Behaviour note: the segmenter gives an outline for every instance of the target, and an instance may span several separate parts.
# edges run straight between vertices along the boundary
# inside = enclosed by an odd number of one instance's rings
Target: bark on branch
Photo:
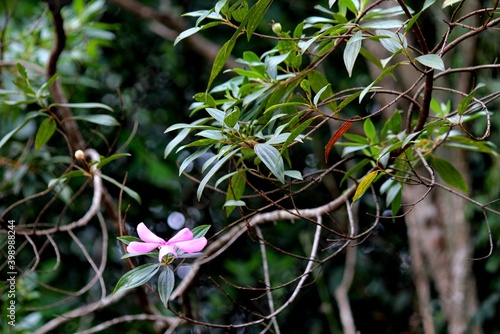
[[[146,6],[134,0],[110,0],[110,2],[126,10],[135,14],[140,17],[151,21],[156,24],[152,25],[154,32],[165,38],[173,37],[171,33],[163,33],[169,29],[175,31],[177,35],[189,28],[189,27],[185,20],[178,16],[171,14],[165,10],[160,11],[154,8]],[[190,48],[204,58],[210,63],[213,63],[220,49],[220,46],[206,39],[199,34],[195,34],[183,40]],[[226,68],[242,67],[236,62],[234,57],[229,57],[225,65]]]

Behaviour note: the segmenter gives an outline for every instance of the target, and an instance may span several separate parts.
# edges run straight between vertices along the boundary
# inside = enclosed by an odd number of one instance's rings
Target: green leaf
[[[340,183],[341,186],[350,176],[355,174],[357,171],[361,169],[368,164],[369,164],[370,160],[366,159],[363,159],[351,168],[350,167],[344,175]]]
[[[305,92],[309,101],[311,98],[311,85],[309,81],[305,79],[300,82],[300,86]]]
[[[401,110],[396,110],[390,118],[390,119],[385,122],[382,128],[381,133],[381,140],[383,141],[388,138],[387,137],[390,132],[391,134],[395,135],[400,132],[402,121]]]
[[[180,131],[174,139],[169,142],[165,149],[164,154],[164,155],[165,160],[172,151],[179,143],[185,139],[192,130],[191,128],[185,128],[181,131]]]
[[[387,30],[377,30],[376,32],[377,36],[383,37],[380,40],[381,45],[387,50],[393,54],[397,53],[401,49],[406,46],[406,41],[403,35],[401,34],[397,34],[391,31]]]
[[[458,107],[458,113],[459,115],[463,115],[466,110],[467,110],[473,99],[477,90],[482,87],[485,86],[484,84],[480,83],[465,97],[459,102]]]
[[[266,72],[268,75],[272,80],[276,80],[278,73],[278,65],[284,61],[289,55],[289,53],[284,54],[280,55],[269,57],[271,56],[266,56],[265,60]]]
[[[348,72],[350,78],[352,75],[352,71],[356,60],[358,56],[361,49],[362,43],[362,32],[358,31],[353,35],[347,43],[346,47],[345,47],[343,55],[344,63]]]
[[[233,129],[239,120],[240,116],[240,110],[238,107],[234,107],[233,109],[228,112],[227,113],[224,118],[224,123],[229,127]]]
[[[424,4],[422,10],[421,8],[421,12],[425,10],[429,7],[434,4],[436,0],[426,0]]]
[[[317,107],[319,101],[321,96],[330,86],[330,83],[319,90],[318,93],[316,93],[313,99],[313,105]]]
[[[231,208],[232,210],[230,211],[234,210],[235,207],[244,206],[246,206],[246,204],[244,201],[240,200],[229,200],[224,203],[223,207],[227,207],[225,208],[227,209]],[[228,214],[229,216],[229,213]]]
[[[42,114],[38,112],[31,112],[26,115],[26,117],[22,123],[14,129],[12,130],[3,137],[0,141],[0,148],[2,148],[4,144],[26,125],[33,119],[44,114]]]
[[[40,87],[36,94],[37,99],[39,100],[43,97],[42,96],[46,90],[52,86],[57,79],[58,78],[58,74],[56,73],[46,82]]]
[[[250,10],[245,18],[248,19],[248,23],[246,25],[246,30],[247,38],[249,41],[253,33],[258,26],[261,22],[269,5],[271,4],[272,0],[259,0]]]
[[[433,54],[426,54],[428,55],[423,55],[415,58],[415,60],[428,67],[439,70],[444,71],[445,69],[444,63],[440,56]]]
[[[16,63],[16,68],[19,74],[22,78],[27,80],[28,78],[26,70],[24,66],[20,63]]]
[[[317,93],[325,87],[327,87],[320,95],[321,100],[325,100],[334,95],[332,88],[328,81],[322,73],[316,70],[312,70],[307,75],[307,79],[310,84],[310,88]],[[327,104],[328,107],[330,108],[332,112],[335,112],[337,108],[336,102],[334,101]]]
[[[234,209],[236,205],[227,205],[228,202],[233,201],[239,201],[241,198],[243,196],[246,184],[246,173],[243,171],[237,171],[231,178],[229,183],[227,192],[226,197],[226,204],[223,205],[226,207],[226,215],[229,216]]]
[[[466,181],[460,173],[451,163],[444,159],[432,155],[432,165],[438,174],[443,180],[445,183],[466,193],[468,193],[468,187]]]
[[[314,119],[315,118],[309,118],[296,127],[287,138],[285,141],[282,146],[281,152],[282,152],[287,149],[288,145],[289,145],[307,128]]]
[[[206,108],[206,110],[220,125],[224,125],[224,119],[226,115],[223,111],[213,108]]]
[[[195,152],[189,156],[184,160],[179,168],[179,177],[187,167],[195,160],[207,152],[211,145],[203,147],[202,147]]]
[[[259,143],[254,146],[254,150],[256,154],[260,159],[272,173],[274,175],[284,184],[284,163],[279,151],[274,147],[268,144],[264,143]]]
[[[195,239],[199,238],[204,237],[210,228],[212,226],[208,225],[201,225],[192,229],[191,231],[193,234],[193,238]]]
[[[99,115],[90,114],[92,115],[84,115],[74,116],[69,119],[85,121],[92,123],[101,125],[106,126],[119,126],[120,124],[116,119],[111,116],[107,115],[97,114]]]
[[[400,189],[396,194],[394,197],[394,198],[391,203],[391,208],[393,216],[396,216],[398,213],[401,207],[402,203],[402,189]]]
[[[242,1],[240,7],[231,12],[234,19],[238,22],[242,22],[244,20],[248,13],[248,4],[246,1]]]
[[[356,15],[357,15],[358,11],[357,5],[359,5],[359,0],[354,1],[352,0],[339,0],[339,6],[343,6],[347,7],[350,11]]]
[[[390,187],[387,193],[386,200],[386,205],[392,204],[392,203],[397,197],[401,192],[402,188],[402,187],[401,183],[397,182],[391,187]]]
[[[416,132],[415,132],[405,137],[401,146],[404,147],[406,147],[414,138],[418,137],[421,133],[420,131]]]
[[[226,42],[221,48],[218,53],[214,61],[212,68],[207,86],[207,90],[209,89],[215,78],[223,68],[225,63],[231,54],[237,39],[241,30],[241,25],[234,34],[231,39]]]
[[[174,42],[174,46],[182,40],[202,30],[203,26],[199,26],[197,27],[193,27],[183,31],[177,36]]]
[[[459,2],[462,0],[445,0],[443,3],[442,7],[444,8],[448,6],[454,5],[454,4]]]
[[[169,299],[174,287],[175,281],[175,277],[173,272],[167,265],[164,271],[160,273],[157,283],[157,288],[160,299],[165,307],[167,307]]]
[[[401,64],[402,63],[397,63],[387,68],[379,75],[375,81],[374,81],[369,85],[365,88],[363,90],[360,94],[359,97],[359,102],[361,102],[366,94],[370,91],[370,89],[387,75],[392,73],[393,70]]]
[[[211,120],[209,117],[205,118],[199,119],[190,124],[182,123],[177,123],[170,126],[163,132],[166,133],[176,130],[189,129],[193,130],[196,129],[207,129],[212,128],[212,127],[204,125],[200,125],[198,124],[203,124]]]
[[[378,142],[378,140],[376,140],[376,129],[373,123],[370,118],[366,118],[364,122],[364,130],[365,134],[370,140],[370,142]]]
[[[352,200],[352,204],[358,200],[367,190],[371,185],[377,176],[379,172],[380,171],[372,171],[363,178],[359,183],[356,190]]]
[[[92,109],[103,109],[107,110],[111,112],[115,112],[112,108],[105,104],[99,103],[55,103],[50,106],[60,106],[70,108]]]
[[[208,182],[219,169],[234,155],[241,149],[237,148],[229,153],[217,162],[205,176],[200,183],[197,190],[197,199],[200,200],[203,191],[205,187]]]
[[[75,171],[71,171],[59,177],[57,180],[70,179],[70,178],[86,176],[88,175],[87,173],[81,170],[73,170]]]
[[[140,204],[141,204],[141,199],[138,193],[134,191],[128,187],[123,185],[107,175],[101,174],[101,177],[105,180],[111,183],[121,189]]]
[[[210,94],[202,92],[203,93],[198,93],[193,97],[195,101],[202,102],[206,105],[215,108],[217,104],[215,100]]]
[[[140,238],[133,236],[121,236],[117,237],[118,240],[126,244],[127,245],[131,243],[129,242],[135,241],[139,242],[143,242]]]
[[[444,145],[448,147],[452,147],[485,153],[494,155],[498,154],[493,150],[495,145],[490,142],[486,141],[480,141],[474,140],[470,138],[461,136],[449,136],[447,140]]]
[[[304,180],[303,179],[301,172],[296,170],[285,170],[284,173],[284,175],[294,179],[300,180]]]
[[[197,120],[190,124],[175,124],[166,129],[165,133],[178,129],[182,129],[177,135],[174,139],[172,139],[166,147],[164,153],[164,158],[167,158],[174,148],[184,140],[193,129],[200,128],[207,128],[197,124],[202,124],[209,120],[209,118],[203,118],[198,120]]]
[[[35,147],[36,151],[39,151],[41,147],[43,147],[50,139],[56,130],[57,126],[56,122],[55,121],[52,117],[48,117],[50,118],[47,118],[41,123],[36,135],[35,140]]]
[[[97,163],[97,168],[100,169],[107,164],[117,159],[128,156],[131,156],[131,154],[127,153],[118,153],[120,154],[115,154],[105,158],[101,158],[98,164]]]
[[[207,139],[214,140],[218,142],[223,141],[225,137],[221,130],[204,130],[194,134],[197,136],[203,137]]]
[[[131,270],[122,276],[118,282],[112,294],[114,294],[120,291],[137,287],[142,285],[148,282],[158,271],[161,265],[158,263],[153,264],[149,263],[137,267]]]

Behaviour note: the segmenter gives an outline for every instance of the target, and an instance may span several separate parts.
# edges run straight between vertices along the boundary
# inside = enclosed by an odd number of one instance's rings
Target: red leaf
[[[325,162],[328,162],[328,157],[332,148],[334,145],[347,130],[349,129],[353,122],[351,121],[346,121],[346,122],[339,127],[339,128],[333,135],[327,144],[325,148]]]

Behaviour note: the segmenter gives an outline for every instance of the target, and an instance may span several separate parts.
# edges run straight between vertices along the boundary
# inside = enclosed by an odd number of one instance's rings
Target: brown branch
[[[99,211],[103,194],[103,188],[102,179],[100,175],[100,171],[96,167],[95,163],[92,167],[92,179],[94,188],[93,191],[93,196],[92,203],[89,209],[82,218],[67,225],[53,227],[53,228],[41,230],[33,229],[22,230],[20,229],[16,230],[16,233],[21,235],[47,235],[55,233],[59,231],[69,231],[78,227],[85,226]],[[86,150],[86,154],[90,156],[93,161],[99,161],[100,158],[98,153],[92,149]]]
[[[51,10],[53,18],[53,23],[56,36],[54,47],[51,52],[47,68],[47,79],[52,78],[57,72],[57,63],[63,51],[66,44],[66,35],[64,29],[64,21],[58,7],[54,7],[49,3],[48,5]],[[70,109],[66,107],[58,107],[57,112],[61,120],[65,120],[61,124],[62,128],[69,138],[69,146],[74,150],[84,148],[85,142],[82,137],[77,124],[72,118],[72,113]],[[56,104],[64,104],[68,102],[65,95],[61,84],[59,80],[56,80],[50,88],[51,95]],[[74,152],[70,152],[71,157]]]
[[[426,77],[424,94],[423,101],[420,108],[418,121],[413,130],[413,132],[417,132],[422,130],[429,115],[430,104],[432,97],[433,79],[433,75],[434,71],[430,69],[425,73]],[[412,29],[420,45],[423,54],[429,54],[429,51],[426,40],[418,24],[418,22],[414,22]],[[412,20],[413,16],[406,5],[403,0],[398,0],[398,2],[408,18]]]
[[[172,40],[173,34],[173,30],[177,35],[189,27],[185,20],[178,16],[169,14],[165,11],[160,11],[154,8],[146,6],[134,0],[110,0],[110,2],[145,19],[158,23],[151,26],[153,27],[152,31],[164,38],[168,38]],[[199,34],[195,34],[183,40],[190,48],[211,63],[213,63],[220,49],[220,46],[206,39]],[[234,57],[229,57],[224,66],[229,69],[239,67],[241,67],[241,64],[237,63]]]

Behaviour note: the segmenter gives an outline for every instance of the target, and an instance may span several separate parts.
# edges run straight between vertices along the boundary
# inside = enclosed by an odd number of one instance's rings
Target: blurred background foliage
[[[103,173],[134,190],[141,196],[141,204],[124,194],[120,208],[126,219],[128,233],[133,233],[138,222],[144,222],[160,235],[168,236],[173,231],[168,222],[172,212],[180,212],[187,218],[186,226],[213,225],[209,234],[222,229],[232,221],[223,211],[224,196],[207,189],[200,202],[195,199],[197,183],[184,176],[178,177],[178,157],[172,155],[163,160],[165,147],[175,134],[163,132],[172,124],[192,121],[189,116],[194,94],[205,91],[212,64],[182,42],[173,47],[173,41],[159,36],[149,22],[112,2],[75,0],[62,10],[68,39],[66,48],[59,61],[58,72],[70,103],[99,102],[111,107],[121,126],[109,127],[79,121],[80,129],[88,145],[105,157],[119,148],[131,156],[115,160],[103,168]],[[417,304],[412,277],[406,227],[402,219],[382,221],[370,237],[357,247],[358,260],[350,300],[358,330],[362,333],[400,333],[421,332],[421,328],[415,328]],[[101,291],[97,285],[81,296],[64,293],[84,286],[94,274],[82,252],[69,237],[56,235],[53,239],[60,251],[61,263],[56,266],[55,253],[44,238],[32,238],[40,249],[46,248],[35,271],[27,271],[20,275],[17,285],[18,309],[18,327],[7,328],[5,309],[2,305],[2,332],[31,333],[53,317],[99,299]],[[192,305],[204,322],[233,323],[252,320],[250,315],[234,304],[210,280],[215,281],[243,307],[259,312],[263,307],[263,300],[251,301],[263,292],[235,288],[263,285],[258,244],[251,238],[242,238],[227,250],[232,255],[208,264],[199,279]],[[40,120],[35,118],[0,149],[0,213],[16,202],[47,188],[50,180],[61,175],[71,161],[64,139],[56,135],[39,151],[34,150],[33,143]],[[1,0],[0,19],[1,39],[0,60],[23,60],[43,67],[54,43],[54,32],[46,4],[41,1],[19,1]],[[341,253],[316,271],[314,282],[306,286],[295,304],[278,316],[283,333],[340,333],[341,327],[333,292],[341,280],[345,258]],[[492,215],[489,220],[494,241],[494,252],[486,259],[473,262],[480,304],[475,319],[485,333],[500,333],[498,322],[500,307],[500,255],[499,251],[500,217]],[[103,233],[97,221],[75,232],[93,258],[98,259],[104,251],[109,256],[104,275],[107,290],[111,291],[125,268],[115,229],[106,221],[110,239],[108,249],[94,248]],[[500,196],[500,170],[497,158],[472,151],[468,156],[472,197],[483,203]],[[21,97],[12,95],[14,77],[18,75],[14,66],[1,66],[0,138],[24,121],[26,113],[40,108],[36,101],[16,104],[8,101],[21,101]],[[70,221],[81,216],[91,204],[90,189],[86,187],[75,202],[70,199],[86,181],[74,178],[55,199],[50,209],[43,212],[41,222]],[[281,23],[284,31],[291,30],[298,21],[317,13],[309,0],[274,1],[259,30],[271,35],[271,20]],[[113,318],[142,311],[138,297],[126,299],[113,306],[67,322],[53,333],[72,333],[86,329]],[[268,240],[271,244],[301,254],[308,251],[313,237],[299,221],[294,224],[278,225]],[[366,85],[372,81],[363,65],[356,66],[350,80],[340,55],[323,64],[325,74],[337,85],[333,90]],[[308,171],[323,167],[322,153],[328,133],[305,143],[291,158],[295,166]],[[300,261],[270,249],[268,255],[277,282],[284,282],[300,274],[304,267]],[[467,213],[470,220],[475,257],[483,256],[489,252],[488,232],[481,211],[471,206]],[[34,223],[54,192],[12,209],[4,219],[13,219],[20,223]],[[496,31],[480,35],[474,56],[479,62],[492,62],[499,54],[500,37]],[[140,4],[160,8],[165,7],[174,15],[212,6],[201,0],[144,1]],[[137,321],[106,328],[106,333],[152,333],[156,330],[150,321]],[[232,54],[239,58],[248,47],[258,54],[272,47],[274,42],[254,37],[250,42],[240,41]],[[300,207],[313,207],[331,197],[330,189],[319,183],[312,192],[316,195],[300,197]],[[17,264],[19,268],[31,267],[34,255],[29,244],[18,242]],[[500,90],[498,70],[482,71],[477,82],[486,83],[490,90]],[[227,29],[218,28],[200,33],[215,43],[222,45],[233,33]],[[437,294],[433,292],[433,311],[437,332],[446,333],[445,320],[440,310]],[[491,141],[500,146],[498,104],[489,106],[493,112]],[[32,87],[39,88],[46,79],[37,69],[26,66]],[[436,19],[431,11],[426,14],[425,35],[432,39]],[[222,331],[187,324],[179,333]],[[202,163],[196,163],[189,173],[199,178]],[[119,199],[119,188],[108,185],[112,198]],[[277,291],[277,295],[291,292],[288,287]],[[75,114],[95,112],[91,110],[75,110]],[[453,60],[460,63],[460,54]],[[195,20],[186,19],[192,26]]]

